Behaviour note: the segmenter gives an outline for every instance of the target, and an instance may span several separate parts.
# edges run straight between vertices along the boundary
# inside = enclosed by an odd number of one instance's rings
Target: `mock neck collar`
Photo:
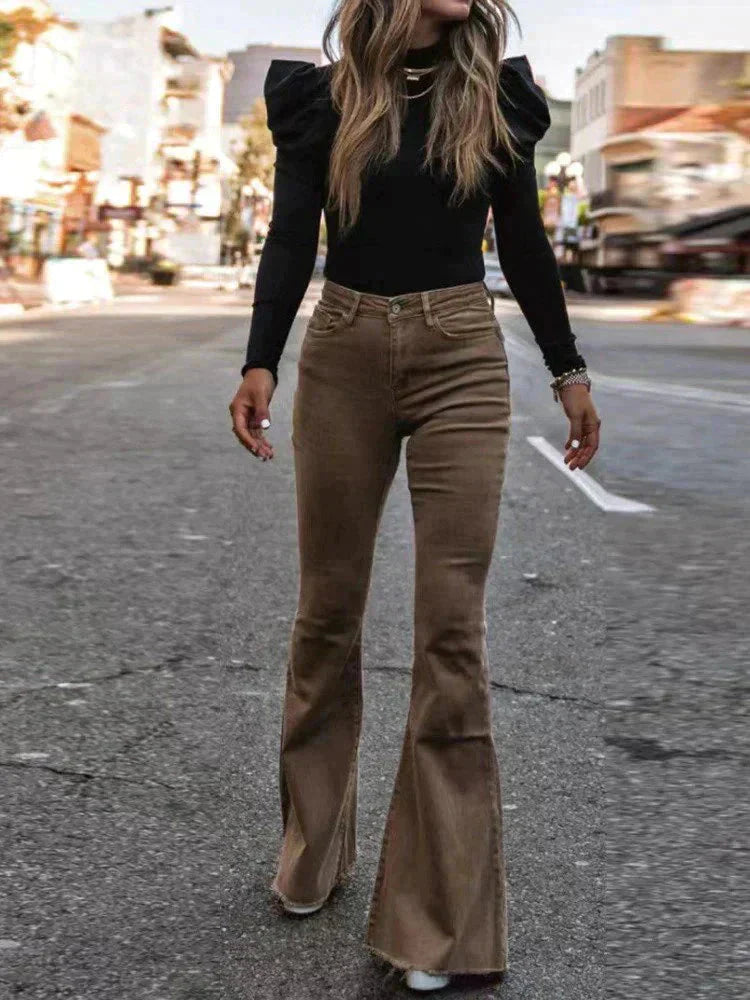
[[[431,65],[444,55],[447,49],[446,38],[446,34],[443,34],[440,39],[428,46],[408,49],[404,57],[404,65],[411,68],[423,68]]]

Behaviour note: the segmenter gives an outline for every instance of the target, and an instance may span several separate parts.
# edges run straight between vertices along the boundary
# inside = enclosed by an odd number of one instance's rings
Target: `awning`
[[[617,233],[604,235],[602,243],[606,247],[630,247],[645,244],[660,244],[666,237],[665,231],[655,231],[645,232],[634,231],[629,233]]]
[[[666,232],[672,236],[684,241],[691,238],[710,239],[718,238],[729,239],[750,232],[750,205],[742,205],[718,212],[695,216],[682,223],[666,228]]]

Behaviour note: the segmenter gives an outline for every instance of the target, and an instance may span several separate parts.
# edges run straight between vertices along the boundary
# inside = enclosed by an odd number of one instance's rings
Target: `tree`
[[[244,133],[245,144],[238,164],[243,183],[247,183],[255,177],[268,187],[272,187],[273,175],[274,149],[270,130],[268,128],[265,104],[262,98],[258,98],[254,103],[248,115],[242,119],[240,123]]]
[[[238,172],[234,178],[231,200],[226,222],[225,241],[229,246],[239,246],[247,236],[242,225],[243,193],[244,187],[257,177],[266,187],[272,187],[273,177],[274,149],[271,134],[268,128],[265,101],[259,97],[254,103],[248,115],[241,120],[243,148],[237,160]]]
[[[21,6],[13,10],[0,13],[0,131],[12,131],[19,127],[30,108],[15,96],[15,74],[13,68],[14,59],[19,44],[24,43],[32,45],[57,19],[53,16],[42,16],[27,6]]]

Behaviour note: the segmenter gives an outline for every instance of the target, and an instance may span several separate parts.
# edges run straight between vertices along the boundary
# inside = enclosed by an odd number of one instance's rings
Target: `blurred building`
[[[320,47],[292,47],[269,44],[255,44],[241,50],[231,51],[226,55],[233,68],[231,78],[227,86],[223,115],[223,147],[226,154],[235,157],[240,154],[244,141],[241,121],[250,111],[255,101],[263,96],[263,84],[271,60],[277,58],[312,62],[320,66],[323,62],[323,55]]]
[[[224,109],[224,123],[237,122],[248,113],[254,101],[263,95],[263,83],[271,60],[277,58],[312,62],[319,66],[323,61],[323,55],[320,47],[292,47],[269,44],[248,45],[245,49],[228,52],[227,56],[234,68],[231,80],[227,87]]]
[[[109,128],[102,147],[102,167],[98,196],[101,220],[110,224],[112,231],[110,254],[113,263],[126,256],[143,257],[158,246],[187,263],[213,263],[218,261],[222,209],[227,181],[235,168],[220,148],[224,90],[232,69],[226,59],[202,55],[180,30],[177,10],[164,7],[107,22],[81,23],[76,92],[77,107]]]
[[[93,218],[92,209],[100,162],[103,127],[94,119],[82,113],[75,99],[75,79],[80,37],[75,24],[56,17],[50,4],[41,0],[0,0],[0,18],[19,40],[10,46],[10,56],[2,70],[3,112],[0,130],[0,235],[5,253],[20,272],[37,273],[44,257],[71,250],[82,239]]]
[[[583,68],[577,69],[572,121],[571,153],[584,164],[584,179],[590,195],[590,233],[582,245],[585,265],[660,268],[664,262],[662,245],[676,228],[695,215],[714,216],[721,222],[738,207],[750,205],[750,52],[665,50],[663,38],[647,36],[611,36],[603,51],[594,51]],[[745,258],[733,239],[726,238],[726,254],[742,271]]]
[[[576,70],[575,92],[571,128],[571,154],[583,163],[586,186],[592,194],[600,194],[611,189],[613,178],[602,151],[605,142],[611,137],[685,111],[700,103],[720,105],[738,99],[738,88],[748,75],[750,56],[747,52],[686,51],[665,49],[662,36],[609,36],[603,50],[594,52],[583,67]]]

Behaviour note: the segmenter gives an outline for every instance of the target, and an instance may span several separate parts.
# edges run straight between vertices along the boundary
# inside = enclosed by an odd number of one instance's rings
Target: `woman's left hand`
[[[570,469],[584,468],[594,456],[599,446],[599,429],[601,422],[591,397],[590,389],[582,384],[573,384],[558,391],[563,408],[570,422],[570,431],[565,446],[567,450],[564,459]]]

